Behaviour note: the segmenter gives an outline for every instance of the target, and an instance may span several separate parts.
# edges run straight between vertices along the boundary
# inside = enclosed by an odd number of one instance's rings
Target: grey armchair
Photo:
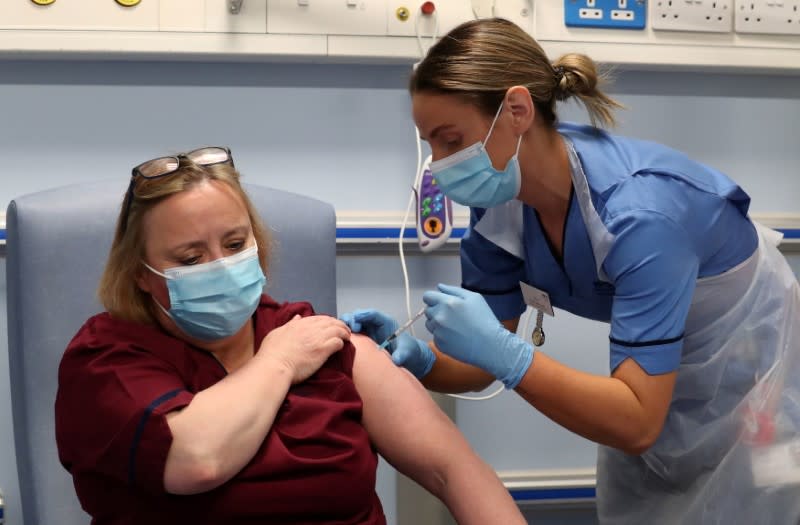
[[[89,519],[79,506],[70,477],[58,461],[54,430],[54,403],[57,384],[57,368],[66,345],[85,320],[102,309],[96,298],[96,287],[107,256],[120,203],[127,186],[127,179],[67,186],[20,197],[10,203],[7,215],[7,270],[9,355],[14,433],[24,520],[26,525],[68,525],[88,523]],[[275,243],[267,292],[278,300],[309,300],[318,312],[336,315],[335,216],[332,205],[300,195],[246,184],[246,189],[273,235]]]

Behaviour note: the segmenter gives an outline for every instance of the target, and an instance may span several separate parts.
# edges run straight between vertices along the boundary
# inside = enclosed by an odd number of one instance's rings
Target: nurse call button
[[[440,219],[434,216],[428,218],[424,221],[423,226],[424,232],[428,235],[432,237],[436,237],[440,235],[444,229],[444,225]]]

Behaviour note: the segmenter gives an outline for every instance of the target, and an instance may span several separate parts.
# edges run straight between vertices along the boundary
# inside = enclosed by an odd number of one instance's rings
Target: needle
[[[403,332],[409,328],[414,322],[424,315],[427,307],[423,307],[419,312],[401,326],[384,341],[380,346],[381,349],[384,349],[395,339]]]

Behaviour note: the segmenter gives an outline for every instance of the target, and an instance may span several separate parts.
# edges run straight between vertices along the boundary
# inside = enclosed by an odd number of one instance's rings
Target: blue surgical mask
[[[196,339],[207,341],[219,340],[235,334],[241,329],[257,308],[266,280],[259,263],[257,245],[239,253],[202,264],[169,268],[162,273],[145,264],[148,269],[165,278],[170,297],[170,309],[166,309],[156,301],[157,305],[167,314],[184,333]]]
[[[494,168],[485,147],[503,107],[502,103],[483,142],[478,142],[443,159],[438,160],[430,164],[431,171],[442,191],[447,197],[460,204],[471,207],[488,208],[503,204],[513,199],[519,194],[521,183],[521,174],[518,161],[518,156],[522,135],[518,141],[516,152],[502,172]]]

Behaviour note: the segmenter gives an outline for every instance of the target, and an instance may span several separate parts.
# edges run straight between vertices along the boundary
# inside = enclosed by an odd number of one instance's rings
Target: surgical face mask
[[[167,314],[184,333],[196,339],[207,341],[217,340],[231,336],[241,329],[257,308],[266,280],[259,263],[257,245],[239,253],[202,264],[169,268],[162,273],[145,264],[148,269],[165,278],[170,297],[170,309],[166,309],[156,301],[157,305]]]
[[[485,147],[503,107],[502,103],[483,142],[478,142],[445,158],[431,163],[431,171],[442,191],[447,197],[460,204],[472,207],[489,208],[505,203],[515,198],[519,193],[521,182],[521,174],[518,161],[518,155],[522,137],[519,138],[516,151],[503,171],[499,171],[494,168]]]

